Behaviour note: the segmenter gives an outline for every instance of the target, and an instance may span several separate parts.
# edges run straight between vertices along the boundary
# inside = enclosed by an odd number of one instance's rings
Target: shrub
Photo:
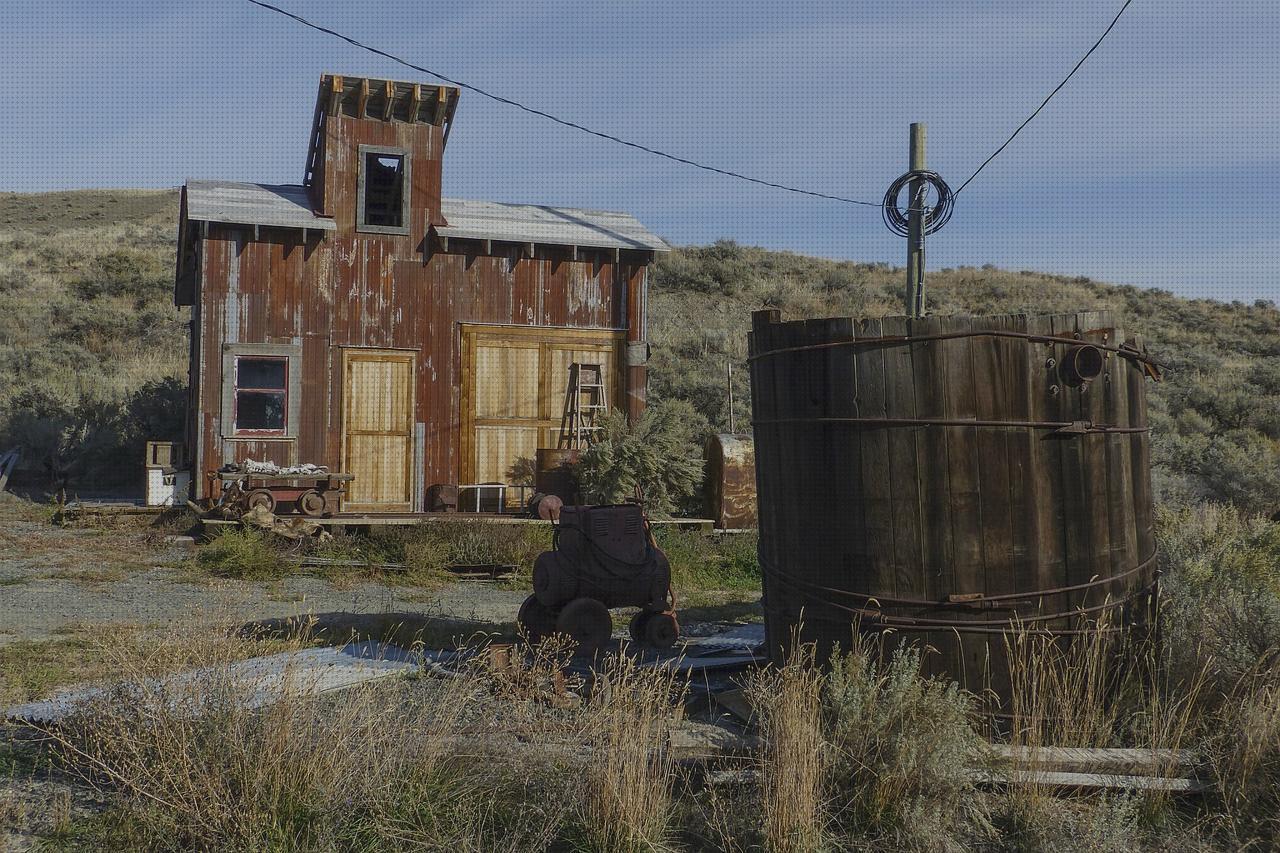
[[[670,561],[673,587],[679,594],[689,590],[760,590],[761,580],[757,549],[758,537],[754,532],[729,535],[709,535],[700,531],[682,530],[664,525],[654,527],[655,540]]]
[[[703,462],[699,439],[706,431],[706,421],[687,402],[667,401],[649,406],[636,424],[630,425],[620,411],[609,412],[599,437],[583,454],[575,469],[585,501],[593,503],[619,503],[640,494],[649,513],[667,515],[696,499],[702,484]]]
[[[1251,687],[1237,694],[1217,718],[1212,751],[1213,767],[1223,810],[1238,841],[1260,843],[1269,849],[1280,842],[1280,682]]]
[[[252,528],[224,531],[209,543],[201,547],[194,557],[196,565],[202,570],[215,577],[255,580],[268,580],[281,578],[292,572],[294,566],[272,542],[267,534]]]
[[[1162,586],[1162,622],[1165,652],[1171,672],[1184,679],[1209,663],[1219,694],[1231,690],[1236,682],[1254,672],[1260,666],[1280,667],[1280,524],[1244,513],[1231,505],[1200,505],[1158,508],[1157,525],[1161,548]]]
[[[834,656],[823,695],[826,736],[831,750],[831,815],[834,826],[849,837],[884,838],[899,847],[934,849],[956,844],[955,839],[973,825],[985,823],[968,769],[979,754],[980,739],[971,724],[972,697],[954,684],[922,676],[920,650],[909,646],[897,647],[885,662],[872,649],[858,644],[850,653]]]
[[[86,272],[71,282],[71,291],[82,300],[91,300],[104,296],[126,296],[135,297],[154,296],[167,292],[171,283],[171,272],[154,253],[130,249],[116,249],[93,257]]]

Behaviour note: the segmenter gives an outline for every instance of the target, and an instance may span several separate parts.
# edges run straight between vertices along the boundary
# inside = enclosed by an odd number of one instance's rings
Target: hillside
[[[136,481],[142,441],[177,429],[185,378],[187,312],[173,308],[170,298],[177,200],[175,192],[83,191],[34,195],[0,194],[0,450],[21,443],[29,464],[63,470],[81,489]],[[940,314],[1114,310],[1127,330],[1143,333],[1154,353],[1169,365],[1165,382],[1153,388],[1151,400],[1157,487],[1162,499],[1227,499],[1253,511],[1280,509],[1280,311],[1271,303],[1246,304],[1184,299],[1165,292],[1024,271],[1012,272],[989,266],[932,271],[928,281],[931,310]],[[680,249],[656,265],[651,288],[652,392],[655,398],[686,398],[708,417],[707,429],[726,430],[725,361],[735,362],[738,428],[750,423],[744,339],[752,309],[778,306],[787,316],[882,315],[898,313],[902,272],[886,265],[836,262],[724,243]]]

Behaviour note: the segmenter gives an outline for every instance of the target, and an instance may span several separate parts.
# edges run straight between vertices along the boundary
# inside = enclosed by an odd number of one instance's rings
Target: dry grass
[[[761,670],[748,682],[747,693],[757,714],[764,746],[760,759],[760,819],[761,831],[768,849],[780,853],[806,853],[820,849],[824,839],[826,767],[826,748],[823,738],[821,693],[824,681],[812,664],[812,650],[793,642],[793,658],[787,665],[775,670]]]
[[[584,827],[594,848],[616,852],[666,849],[671,833],[674,766],[666,747],[670,730],[674,723],[673,702],[680,698],[683,688],[670,668],[639,668],[632,657],[612,654],[606,661],[588,709],[588,739],[593,752],[585,780]]]

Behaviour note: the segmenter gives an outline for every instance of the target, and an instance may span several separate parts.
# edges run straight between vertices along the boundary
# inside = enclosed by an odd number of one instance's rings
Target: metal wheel
[[[328,502],[324,494],[320,490],[313,489],[305,492],[297,498],[297,507],[304,514],[313,517],[321,517],[328,511]]]
[[[534,595],[529,595],[522,604],[518,613],[518,621],[525,633],[526,637],[530,643],[538,643],[548,635],[555,632],[557,623],[556,616],[551,610],[543,605]]]
[[[256,489],[249,492],[245,499],[245,504],[248,510],[252,510],[260,506],[264,508],[268,511],[274,513],[276,506],[276,501],[274,496],[269,490],[263,489]]]
[[[631,639],[634,643],[643,644],[647,642],[646,633],[646,628],[649,618],[654,614],[642,611],[633,616],[630,622],[629,631]]]
[[[650,615],[645,624],[645,640],[650,646],[660,649],[667,649],[674,645],[679,636],[679,628],[675,616],[670,613],[656,613]]]
[[[568,636],[576,643],[578,654],[592,654],[609,641],[612,631],[612,623],[608,608],[599,600],[588,598],[576,598],[564,607],[557,618],[556,627],[557,632]]]

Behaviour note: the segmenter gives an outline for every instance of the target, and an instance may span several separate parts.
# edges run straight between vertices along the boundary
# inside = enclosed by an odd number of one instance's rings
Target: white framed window
[[[228,344],[223,347],[223,381],[221,434],[225,438],[293,439],[297,437],[300,407],[301,346],[292,344]]]

